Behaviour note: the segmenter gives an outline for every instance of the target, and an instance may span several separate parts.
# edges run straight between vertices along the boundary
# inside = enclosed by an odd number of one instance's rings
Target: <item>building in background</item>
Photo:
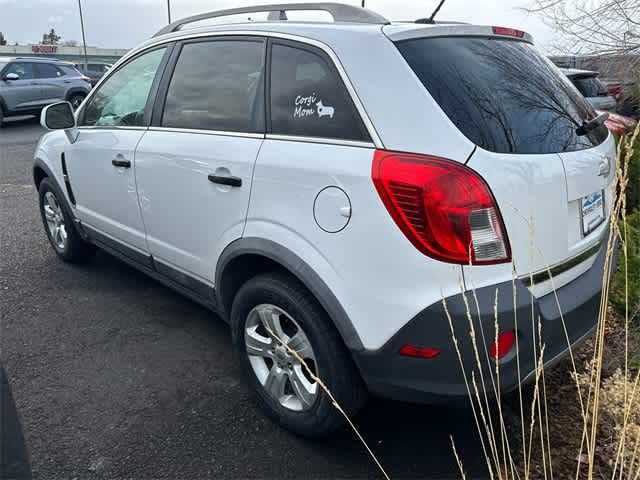
[[[0,45],[0,56],[39,57],[37,56],[51,57],[79,64],[84,63],[84,50],[81,45],[73,46],[50,44],[34,44],[30,45]],[[123,49],[109,49],[87,46],[87,59],[89,63],[94,62],[99,62],[113,64],[129,50]]]

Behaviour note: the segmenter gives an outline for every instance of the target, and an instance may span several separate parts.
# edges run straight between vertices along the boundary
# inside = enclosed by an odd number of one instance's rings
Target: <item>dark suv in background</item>
[[[48,59],[25,57],[0,57],[0,128],[5,117],[25,115],[38,115],[44,106],[64,100],[69,101],[76,108],[81,104],[91,88],[91,79],[81,73],[70,63],[52,59]]]

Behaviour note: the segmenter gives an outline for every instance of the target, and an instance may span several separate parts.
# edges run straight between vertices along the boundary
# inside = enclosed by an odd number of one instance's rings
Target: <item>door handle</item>
[[[116,167],[129,168],[131,167],[131,163],[129,160],[125,160],[115,159],[113,160],[112,161],[112,165]]]
[[[234,176],[223,176],[210,174],[207,179],[213,183],[235,187],[241,187],[242,183],[242,179],[238,177]]]

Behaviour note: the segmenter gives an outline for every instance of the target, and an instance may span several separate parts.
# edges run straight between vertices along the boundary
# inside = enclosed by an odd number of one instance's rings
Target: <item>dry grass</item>
[[[569,373],[579,408],[567,408],[566,413],[572,416],[568,419],[578,433],[579,439],[568,461],[574,465],[573,477],[580,478],[640,479],[640,371],[634,373],[629,365],[630,333],[628,299],[624,316],[618,325],[624,331],[621,365],[610,375],[602,367],[608,364],[607,335],[609,328],[608,303],[614,248],[626,226],[627,207],[624,193],[629,181],[629,163],[640,134],[640,126],[632,136],[621,139],[618,147],[616,179],[603,277],[599,321],[595,337],[591,344],[591,355],[582,370],[571,347],[562,315],[561,319],[570,351]],[[566,476],[566,468],[557,467],[567,463],[566,453],[564,458],[558,459],[552,440],[553,424],[560,420],[564,426],[567,419],[550,418],[550,398],[555,392],[548,392],[544,368],[545,345],[541,333],[541,319],[537,318],[532,306],[531,318],[516,320],[516,331],[519,320],[530,322],[535,326],[533,342],[536,367],[532,395],[526,395],[520,388],[515,411],[519,419],[505,419],[505,410],[497,383],[499,378],[499,363],[479,355],[472,311],[468,306],[467,296],[475,296],[475,287],[470,293],[460,289],[467,307],[468,333],[475,350],[475,364],[469,379],[458,344],[460,326],[455,326],[443,300],[453,340],[465,381],[490,478],[538,478],[551,479]],[[482,378],[482,371],[492,371],[493,378],[488,382],[481,381],[481,385],[491,385],[496,398],[494,402],[487,401],[485,389],[480,388],[476,381],[476,370]],[[626,274],[627,246],[623,241],[620,259],[621,267]],[[494,332],[500,331],[497,304],[494,309]],[[520,351],[516,343],[516,362],[520,371]],[[541,254],[532,241],[530,251]],[[531,229],[531,239],[535,238],[532,222],[528,222]],[[563,415],[553,404],[553,413]],[[603,463],[603,453],[610,457]],[[482,345],[486,345],[483,335]]]

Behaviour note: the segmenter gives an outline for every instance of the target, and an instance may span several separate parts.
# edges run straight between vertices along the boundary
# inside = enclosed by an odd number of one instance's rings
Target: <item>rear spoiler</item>
[[[492,26],[457,24],[447,23],[449,24],[434,24],[430,25],[420,24],[394,24],[383,26],[383,33],[391,40],[395,42],[417,38],[436,37],[448,37],[461,36],[502,38],[506,39],[523,41],[533,44],[533,38],[529,33],[509,27]]]

